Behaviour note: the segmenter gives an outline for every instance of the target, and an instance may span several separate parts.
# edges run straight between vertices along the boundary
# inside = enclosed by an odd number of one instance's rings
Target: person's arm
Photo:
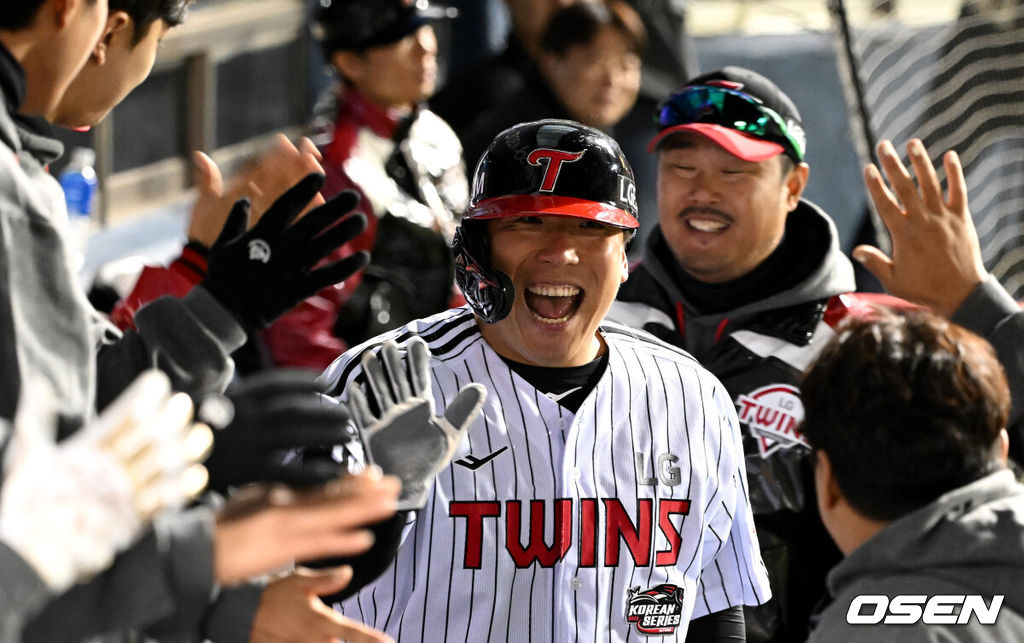
[[[1021,307],[994,277],[989,275],[959,306],[952,316],[951,320],[987,339],[995,350],[996,354],[1006,373],[1012,402],[1008,428],[1011,436],[1011,455],[1019,462],[1024,460],[1024,312]]]
[[[734,643],[746,641],[744,613],[742,606],[735,606],[691,620],[684,643]]]
[[[746,477],[746,467],[740,426],[732,399],[722,384],[709,374],[700,408],[705,408],[706,435],[715,437],[708,444],[707,462],[715,463],[709,474],[710,478],[702,523],[704,540],[703,565],[698,583],[692,620],[733,607],[762,605],[771,598],[772,592],[755,531]]]
[[[887,187],[885,179],[873,164],[865,168],[864,179],[870,196],[892,239],[892,257],[874,247],[863,244],[854,249],[853,256],[878,278],[887,291],[914,303],[922,304],[989,340],[1006,370],[1012,398],[1011,424],[1020,422],[1024,413],[1024,317],[1019,306],[985,269],[976,230],[968,208],[966,183],[958,155],[953,151],[946,152],[943,161],[949,188],[944,197],[938,178],[921,141],[914,139],[906,145],[916,181],[899,159],[890,141],[882,141],[877,149],[882,168],[892,188]]]
[[[0,640],[13,641],[18,639],[25,622],[32,618],[36,613],[43,609],[52,596],[46,585],[29,564],[14,551],[0,541]]]
[[[396,479],[372,472],[340,479],[308,491],[293,491],[283,487],[250,487],[245,494],[231,499],[216,515],[207,507],[162,516],[140,541],[117,557],[109,568],[86,584],[79,584],[47,605],[45,610],[24,631],[22,641],[76,641],[93,634],[156,627],[167,640],[200,640],[217,587],[233,586],[301,559],[337,555],[354,555],[369,549],[373,539],[362,526],[379,521],[393,514],[400,485]],[[249,594],[249,610],[256,595]]]
[[[196,400],[206,393],[223,391],[233,375],[234,365],[229,355],[245,343],[247,335],[239,321],[203,288],[195,288],[184,297],[162,297],[141,308],[134,318],[137,329],[120,334],[111,324],[97,316],[94,323],[97,336],[97,385],[96,406],[100,411],[125,388],[139,372],[148,368],[158,368],[170,377],[174,390],[187,392]]]

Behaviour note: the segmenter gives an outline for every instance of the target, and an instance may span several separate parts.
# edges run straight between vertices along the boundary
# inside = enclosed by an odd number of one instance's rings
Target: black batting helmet
[[[500,321],[511,309],[515,294],[511,278],[490,266],[488,240],[485,227],[487,219],[535,215],[571,217],[594,220],[628,231],[630,240],[638,225],[635,182],[632,170],[619,146],[612,138],[598,130],[567,120],[546,119],[517,125],[500,133],[482,155],[474,173],[471,202],[453,239],[456,281],[474,312],[489,324]]]

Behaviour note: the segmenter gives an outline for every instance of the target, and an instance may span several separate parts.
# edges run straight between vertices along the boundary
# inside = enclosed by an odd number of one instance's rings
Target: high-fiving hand
[[[254,329],[264,328],[285,312],[325,287],[342,281],[366,265],[369,256],[362,251],[320,268],[314,267],[340,246],[356,237],[366,226],[366,216],[354,212],[359,196],[348,190],[295,220],[318,192],[324,181],[324,175],[314,173],[307,176],[277,199],[255,226],[246,231],[250,201],[243,199],[236,203],[217,240],[209,250],[207,276],[202,285],[245,324]]]
[[[913,138],[906,146],[916,178],[917,185],[889,141],[882,141],[876,150],[886,177],[892,186],[890,190],[876,167],[870,164],[865,168],[864,179],[870,196],[892,239],[892,258],[873,246],[861,245],[854,249],[853,256],[878,278],[889,293],[912,302],[928,306],[941,315],[950,317],[964,300],[987,276],[976,231],[968,209],[966,184],[959,158],[953,150],[945,153],[943,161],[948,183],[948,196],[943,196],[939,180],[921,141]]]
[[[486,396],[486,390],[479,384],[466,384],[447,405],[443,417],[435,414],[429,367],[429,354],[426,343],[417,337],[408,343],[405,353],[406,369],[397,345],[392,342],[385,343],[377,355],[367,352],[361,361],[369,390],[380,414],[374,415],[365,393],[354,385],[349,391],[350,409],[363,435],[372,461],[386,473],[397,476],[403,483],[398,509],[421,509],[425,504],[434,476],[447,465],[469,427],[480,411]]]

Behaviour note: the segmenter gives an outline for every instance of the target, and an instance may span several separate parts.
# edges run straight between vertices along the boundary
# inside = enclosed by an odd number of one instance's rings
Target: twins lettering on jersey
[[[802,420],[804,414],[797,387],[786,384],[772,384],[739,396],[737,400],[737,414],[740,421],[746,424],[757,441],[761,457],[766,458],[780,448],[790,448],[798,445],[804,448],[809,448],[809,444],[797,428]]]
[[[654,498],[637,499],[638,516],[633,517],[617,498],[584,498],[576,499],[530,500],[528,510],[520,500],[496,501],[452,501],[449,505],[449,517],[465,519],[465,549],[462,566],[467,569],[480,569],[484,542],[484,520],[504,521],[505,549],[518,568],[526,568],[535,564],[550,568],[563,559],[572,545],[574,521],[579,525],[579,567],[618,567],[620,559],[620,540],[624,541],[635,566],[650,566],[653,557],[655,566],[673,566],[678,562],[683,537],[671,518],[690,514],[690,500],[662,498],[658,501],[656,510]],[[545,531],[549,505],[553,505],[554,535],[550,544],[546,541]],[[670,548],[655,551],[653,545],[658,529],[666,539]],[[521,541],[522,525],[528,520],[527,543]]]

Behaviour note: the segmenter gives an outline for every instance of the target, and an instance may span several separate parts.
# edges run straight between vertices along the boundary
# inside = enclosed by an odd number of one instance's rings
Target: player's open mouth
[[[569,320],[579,307],[583,297],[583,292],[579,287],[571,285],[538,284],[527,287],[524,294],[524,300],[533,317],[547,324],[554,325],[561,324]]]

